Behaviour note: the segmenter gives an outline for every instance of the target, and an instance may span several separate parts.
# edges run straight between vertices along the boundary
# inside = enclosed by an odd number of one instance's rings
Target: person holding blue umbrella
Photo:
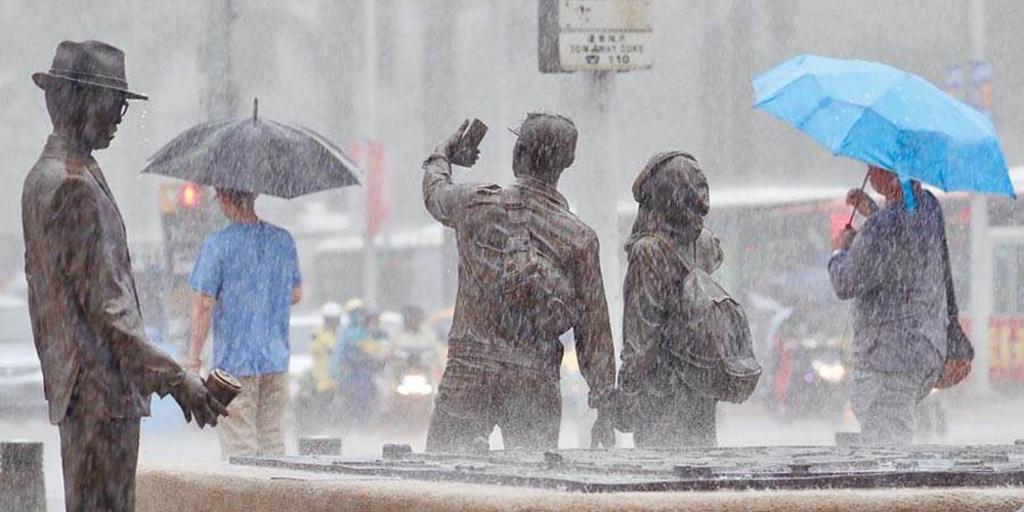
[[[974,351],[959,325],[948,260],[943,215],[937,199],[921,185],[927,183],[941,189],[1015,195],[995,129],[987,117],[951,97],[921,78],[879,63],[800,55],[755,78],[756,106],[797,127],[835,154],[847,156],[869,164],[866,182],[887,201],[879,208],[861,188],[849,191],[846,202],[867,218],[859,232],[850,222],[834,242],[834,252],[828,265],[831,282],[838,298],[854,300],[854,371],[851,403],[862,428],[861,441],[870,444],[909,444],[913,439],[915,405],[935,386],[946,387],[961,381],[968,374]]]
[[[887,199],[881,208],[861,189],[851,189],[846,201],[868,219],[860,231],[848,225],[833,243],[835,251],[827,266],[835,294],[842,300],[854,300],[854,368],[850,403],[861,425],[862,441],[868,444],[908,444],[913,440],[915,406],[931,391],[942,373],[947,355],[947,309],[943,259],[944,221],[938,200],[914,180],[906,191],[896,174],[876,166],[869,166],[869,178],[872,188]],[[912,200],[916,206],[913,212],[905,205]]]

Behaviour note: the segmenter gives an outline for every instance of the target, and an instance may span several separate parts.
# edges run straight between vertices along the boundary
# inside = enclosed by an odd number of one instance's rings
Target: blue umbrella
[[[757,97],[756,107],[768,112],[798,128],[837,155],[843,155],[896,172],[905,181],[911,179],[928,183],[946,191],[970,191],[1001,194],[1016,198],[995,128],[986,116],[948,95],[922,78],[882,64],[857,60],[843,60],[801,54],[756,77],[753,82]]]

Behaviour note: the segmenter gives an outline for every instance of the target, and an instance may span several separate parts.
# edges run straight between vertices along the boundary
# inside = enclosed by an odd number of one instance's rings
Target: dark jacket
[[[497,274],[484,267],[503,264],[508,237],[501,201],[505,192],[498,185],[454,184],[451,180],[450,164],[442,157],[431,157],[424,165],[423,193],[426,206],[431,215],[444,225],[455,229],[459,255],[458,290],[449,342],[449,359],[466,355],[539,370],[557,379],[563,349],[556,333],[542,339],[507,339],[498,319],[507,303],[497,283],[484,277]],[[554,188],[538,180],[523,177],[514,184],[525,211],[525,224],[536,245],[567,277],[576,300],[568,323],[574,332],[580,370],[590,388],[591,407],[601,407],[598,403],[609,397],[615,383],[614,354],[608,313],[599,264],[599,248],[596,233],[569,211],[565,198]]]
[[[917,210],[912,213],[907,211],[902,202],[887,205],[869,217],[848,250],[835,253],[829,262],[828,269],[833,287],[840,300],[853,299],[854,341],[854,365],[879,371],[927,373],[940,367],[946,356],[947,309],[941,239],[944,223],[941,208],[935,197],[927,191],[917,193]]]
[[[154,392],[165,394],[185,377],[183,370],[171,357],[147,341],[145,337],[122,218],[98,165],[92,158],[73,160],[61,135],[51,135],[40,158],[25,179],[22,200],[26,278],[34,338],[43,371],[45,395],[49,402],[50,421],[56,424],[63,421],[73,394],[89,406],[89,414],[101,417],[138,417],[149,414],[149,397]]]

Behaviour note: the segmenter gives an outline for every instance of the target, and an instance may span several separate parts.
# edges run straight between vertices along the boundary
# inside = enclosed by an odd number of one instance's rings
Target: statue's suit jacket
[[[64,137],[51,134],[42,154],[25,179],[22,200],[26,276],[34,339],[41,363],[51,423],[61,424],[73,396],[95,416],[113,418],[135,418],[148,415],[151,393],[166,394],[184,378],[185,372],[170,356],[146,340],[134,281],[123,220],[96,160],[70,154]]]

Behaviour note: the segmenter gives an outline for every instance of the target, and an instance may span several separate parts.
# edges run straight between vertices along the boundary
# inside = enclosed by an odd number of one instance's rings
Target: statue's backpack
[[[513,186],[501,190],[496,204],[485,213],[490,219],[487,229],[476,238],[478,249],[486,249],[472,267],[478,281],[495,284],[503,308],[495,313],[501,329],[510,341],[522,341],[541,338],[555,337],[569,330],[579,315],[575,291],[567,275],[548,255],[537,247],[537,242],[529,230],[530,214],[525,206],[519,187]]]
[[[686,277],[675,288],[677,296],[673,297],[679,311],[669,319],[669,331],[673,335],[664,337],[665,349],[672,355],[680,376],[686,384],[718,400],[740,403],[746,400],[754,390],[762,371],[753,353],[752,337],[748,321],[741,307],[713,278],[697,265],[684,261],[677,256],[678,262],[687,268]]]

